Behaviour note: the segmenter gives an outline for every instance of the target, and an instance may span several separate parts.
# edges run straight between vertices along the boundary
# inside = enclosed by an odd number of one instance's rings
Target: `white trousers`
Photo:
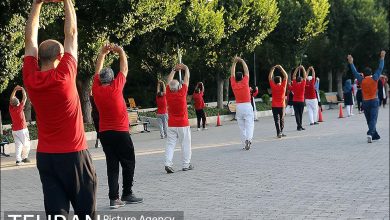
[[[168,114],[157,114],[157,119],[159,127],[160,132],[160,136],[162,137],[166,137],[167,135],[168,119]]]
[[[317,122],[318,116],[318,100],[316,99],[307,99],[305,100],[308,111],[308,114],[310,123],[312,123]]]
[[[258,120],[258,116],[257,111],[255,98],[253,97],[252,96],[253,102],[253,106],[254,104],[253,110],[254,116],[254,120]]]
[[[165,166],[170,166],[170,168],[173,164],[172,159],[173,161],[174,152],[176,145],[177,141],[180,146],[181,146],[182,156],[182,164],[183,168],[188,168],[190,164],[192,151],[191,148],[191,131],[189,126],[185,127],[168,127],[167,133],[167,137],[165,153]]]
[[[14,139],[15,147],[16,161],[20,161],[23,159],[28,158],[29,153],[30,149],[30,141],[29,132],[27,128],[24,129],[16,131],[12,131],[12,134]],[[24,153],[22,156],[23,147],[25,147]]]
[[[353,105],[346,105],[345,108],[346,106],[347,116],[349,116],[353,115]]]
[[[241,136],[241,140],[244,144],[246,140],[252,141],[254,128],[254,117],[253,110],[250,102],[247,103],[237,103],[236,108],[236,118],[238,122],[238,125],[240,129]]]

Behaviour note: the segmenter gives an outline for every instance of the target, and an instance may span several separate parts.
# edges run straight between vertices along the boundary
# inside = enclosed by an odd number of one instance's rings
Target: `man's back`
[[[75,59],[69,53],[65,53],[57,68],[42,72],[40,71],[36,57],[28,56],[24,58],[23,73],[23,80],[29,94],[31,101],[36,113],[38,129],[38,152],[49,153],[64,153],[81,151],[87,148],[81,109],[80,102],[75,82],[77,73],[77,64]]]
[[[167,101],[168,109],[168,125],[171,127],[182,127],[189,126],[188,117],[187,104],[186,99],[188,88],[187,84],[183,84],[181,89],[179,91],[175,92],[170,91],[169,84],[167,87],[166,97]]]

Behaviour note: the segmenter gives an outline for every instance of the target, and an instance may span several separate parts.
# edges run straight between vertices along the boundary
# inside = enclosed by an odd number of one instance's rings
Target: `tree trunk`
[[[89,98],[90,92],[91,79],[87,79],[85,80],[77,80],[78,94],[79,92],[80,101],[82,110],[83,118],[83,122],[86,123],[92,123],[91,110],[91,106]]]
[[[229,81],[229,79],[225,79],[224,82],[224,95],[223,93],[224,99],[222,100],[227,101],[229,100],[229,84],[230,86]]]
[[[337,86],[337,94],[340,99],[344,98],[343,97],[343,81],[342,83],[343,74],[339,72],[338,72],[336,76]]]
[[[32,120],[31,113],[32,108],[30,100],[28,96],[27,97],[26,103],[24,109],[25,118],[27,122],[31,123]]]
[[[3,131],[2,122],[1,109],[0,111],[0,138],[3,134]],[[0,139],[0,141],[1,141],[1,140]]]
[[[328,73],[328,92],[332,92],[333,90],[333,77],[331,69]]]
[[[221,77],[220,73],[218,73],[217,76],[217,108],[222,109],[223,109],[223,87],[224,81]]]

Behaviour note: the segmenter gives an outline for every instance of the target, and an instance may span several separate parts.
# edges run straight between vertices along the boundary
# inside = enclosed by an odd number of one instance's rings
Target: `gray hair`
[[[10,100],[10,104],[13,106],[18,106],[20,103],[19,99],[15,97],[14,97]]]
[[[169,82],[169,87],[172,92],[175,92],[179,90],[179,82],[177,80],[173,80]]]
[[[107,84],[111,83],[111,82],[114,78],[114,73],[112,69],[110,68],[104,68],[100,71],[99,76],[100,82],[103,84]]]

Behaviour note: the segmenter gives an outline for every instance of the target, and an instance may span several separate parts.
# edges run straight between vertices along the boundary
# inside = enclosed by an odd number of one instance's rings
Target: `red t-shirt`
[[[285,107],[285,95],[287,84],[287,79],[284,79],[281,84],[274,84],[276,83],[272,80],[269,81],[272,92],[272,107]]]
[[[182,88],[179,91],[175,92],[170,91],[169,85],[166,86],[166,97],[168,109],[168,126],[171,127],[184,127],[189,126],[188,114],[187,107],[187,102],[186,98],[188,89],[188,87],[186,84],[182,84]]]
[[[31,101],[32,105],[35,109],[38,129],[38,143],[37,152],[50,153],[64,153],[77,152],[87,148],[82,114],[79,96],[76,88],[77,62],[71,54],[65,53],[57,67],[53,69],[45,71],[40,71],[37,58],[30,56],[24,57],[23,70],[23,80]]]
[[[24,105],[22,102],[18,105],[20,106],[15,106],[9,105],[9,110],[12,121],[12,130],[14,131],[18,131],[23,129],[27,127],[24,113],[23,108],[24,110]]]
[[[315,99],[317,98],[316,94],[315,85],[315,81],[314,77],[311,81],[307,81],[305,88],[305,99]]]
[[[157,110],[157,114],[166,114],[167,112],[167,105],[166,96],[165,94],[162,96],[156,96]]]
[[[231,86],[236,99],[236,103],[243,103],[250,102],[251,98],[249,84],[249,76],[247,75],[245,75],[241,81],[237,82],[236,81],[234,77],[231,77],[230,80]]]
[[[93,94],[95,103],[98,109],[99,115],[99,132],[108,131],[108,130],[117,131],[129,131],[129,122],[126,105],[122,94],[126,79],[123,73],[119,72],[115,79],[108,85],[102,85],[99,78],[99,75],[95,73],[92,89]]]
[[[293,101],[296,102],[304,102],[304,97],[306,82],[306,80],[301,79],[303,80],[299,83],[295,82],[297,81],[295,80],[292,81],[292,85],[291,87],[294,94]]]
[[[203,97],[204,93],[202,92],[198,93],[194,92],[192,97],[194,101],[194,104],[195,110],[200,110],[204,108],[205,106],[204,100]]]

